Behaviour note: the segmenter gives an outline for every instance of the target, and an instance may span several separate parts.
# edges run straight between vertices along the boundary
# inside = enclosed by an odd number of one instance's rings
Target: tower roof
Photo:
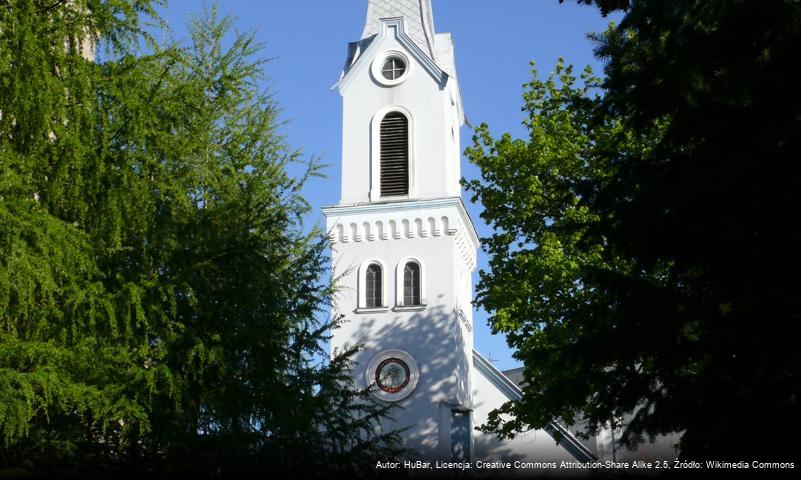
[[[368,0],[368,10],[364,30],[361,38],[366,39],[378,33],[381,27],[380,19],[403,17],[406,33],[417,46],[433,60],[435,59],[434,38],[434,28],[431,4],[431,0]]]

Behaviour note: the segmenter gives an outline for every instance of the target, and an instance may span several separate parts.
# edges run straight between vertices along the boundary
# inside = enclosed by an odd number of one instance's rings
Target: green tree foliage
[[[301,193],[306,180],[320,171],[313,161],[299,179],[286,173],[302,157],[281,138],[278,105],[259,87],[265,66],[252,35],[235,33],[231,18],[217,18],[216,6],[192,22],[190,46],[156,45],[144,32],[143,19],[157,19],[152,1],[56,1],[18,0],[0,6],[0,415],[1,467],[28,470],[71,469],[79,473],[118,468],[210,474],[284,469],[354,469],[397,454],[399,438],[394,432],[377,434],[376,424],[389,411],[349,385],[352,351],[341,352],[329,361],[324,342],[339,320],[325,321],[332,285],[320,280],[326,273],[325,238],[317,228],[304,229],[302,218],[310,208]],[[87,61],[85,48],[95,42],[102,48],[96,61]]]
[[[681,431],[680,454],[708,458],[722,454],[790,458],[793,433],[801,430],[801,360],[794,333],[801,316],[797,277],[801,264],[798,221],[801,96],[789,71],[801,47],[801,4],[789,1],[597,2],[601,10],[624,8],[624,20],[598,39],[598,54],[607,62],[599,96],[579,85],[562,66],[548,82],[532,81],[525,93],[529,139],[491,138],[486,126],[480,127],[467,156],[481,168],[482,179],[466,183],[486,208],[483,217],[496,231],[486,242],[491,270],[482,274],[477,301],[491,312],[493,329],[508,333],[509,342],[525,365],[526,390],[523,401],[501,409],[514,415],[509,423],[496,415],[487,427],[507,435],[558,416],[569,422],[581,418],[592,426],[625,418],[622,441],[632,447],[651,435]]]

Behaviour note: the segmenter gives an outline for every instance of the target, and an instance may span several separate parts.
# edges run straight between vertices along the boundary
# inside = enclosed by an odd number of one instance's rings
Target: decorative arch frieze
[[[428,215],[417,215],[413,216],[399,215],[394,218],[384,219],[350,221],[336,224],[331,230],[329,234],[330,241],[334,244],[356,242],[379,242],[406,239],[424,239],[428,237],[434,237],[449,236],[454,238],[461,258],[473,271],[476,267],[476,254],[464,225],[458,217],[453,218],[445,215],[438,218]]]

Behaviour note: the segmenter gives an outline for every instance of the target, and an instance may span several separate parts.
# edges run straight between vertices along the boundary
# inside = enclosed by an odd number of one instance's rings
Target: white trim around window
[[[367,313],[388,311],[388,298],[387,293],[389,285],[387,268],[384,262],[378,259],[373,258],[365,261],[360,266],[358,272],[357,288],[358,294],[358,306],[355,313]],[[373,264],[377,264],[381,269],[381,300],[380,305],[373,307],[367,307],[366,286],[367,288],[366,278],[366,274],[368,267]]]
[[[369,197],[370,201],[374,202],[384,200],[416,198],[415,171],[415,144],[414,140],[415,134],[414,118],[409,110],[399,105],[388,105],[378,110],[374,115],[371,121],[371,128],[370,147],[371,151],[370,164],[370,188]],[[408,195],[393,197],[381,197],[381,148],[380,144],[381,124],[384,117],[391,112],[399,112],[406,116],[408,121]]]
[[[403,82],[408,78],[413,67],[413,64],[405,53],[399,50],[387,50],[376,56],[372,61],[370,68],[371,75],[374,80],[381,85],[388,87],[393,87]],[[398,78],[390,79],[384,77],[382,70],[387,60],[395,57],[404,63],[404,72]]]

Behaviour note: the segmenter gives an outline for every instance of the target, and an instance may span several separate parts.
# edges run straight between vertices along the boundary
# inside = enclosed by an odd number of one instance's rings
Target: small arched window
[[[381,196],[394,196],[409,195],[409,152],[408,129],[408,120],[405,115],[394,110],[383,117],[380,127],[380,185]]]
[[[403,306],[410,306],[421,305],[421,297],[420,293],[421,289],[420,266],[417,262],[409,262],[404,266],[403,279]]]
[[[366,291],[366,308],[374,308],[382,306],[382,271],[380,266],[374,263],[369,265],[366,271],[365,283]]]

